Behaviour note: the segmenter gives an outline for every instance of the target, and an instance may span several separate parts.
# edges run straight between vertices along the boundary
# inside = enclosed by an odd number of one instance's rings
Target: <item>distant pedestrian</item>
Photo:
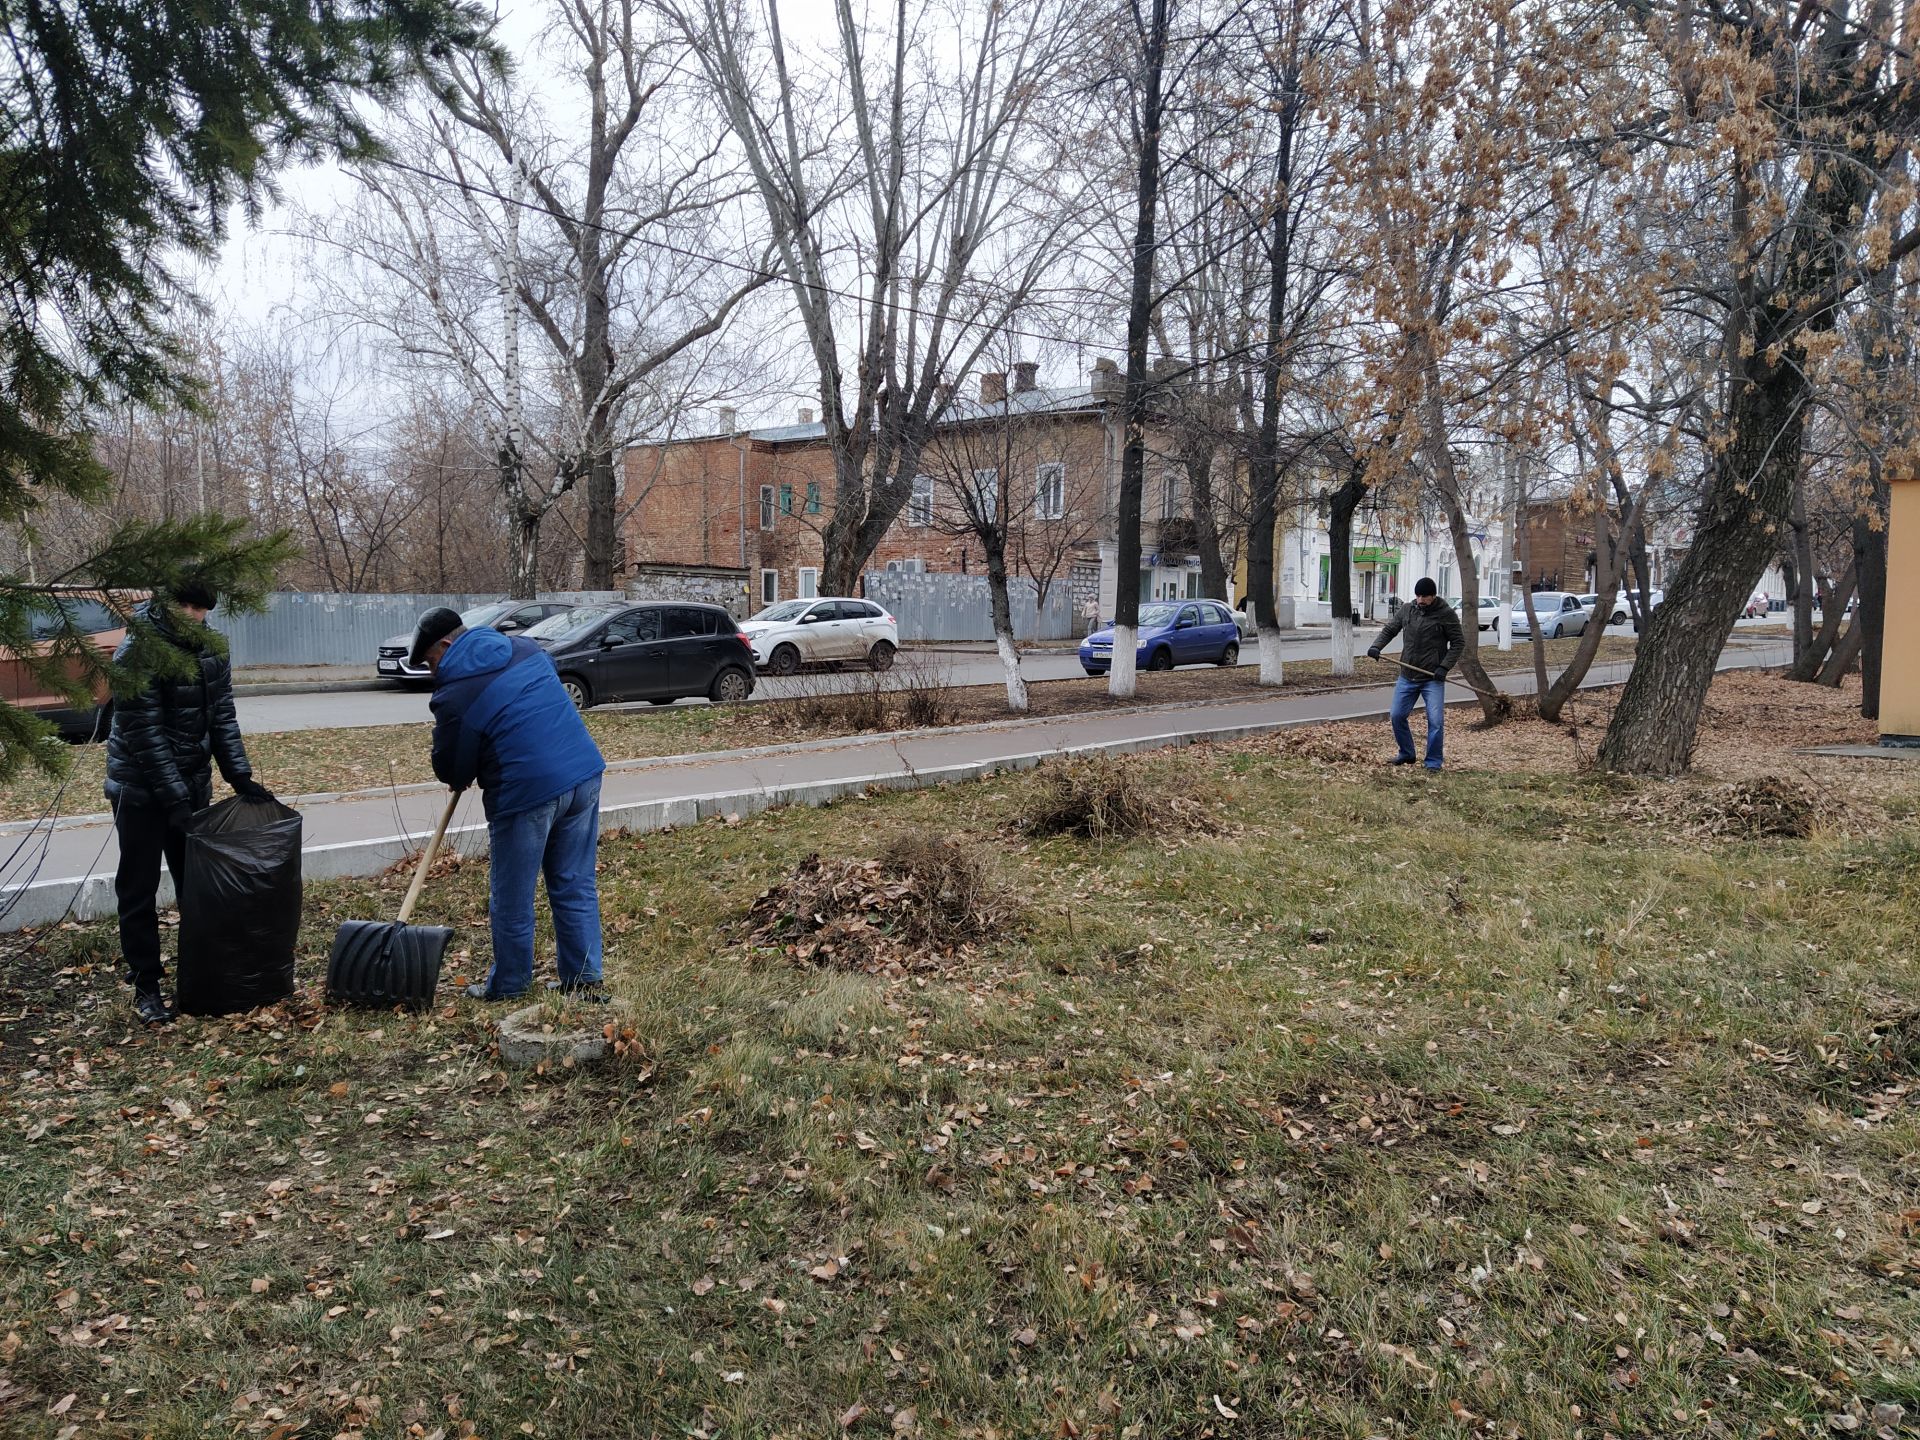
[[[1438,596],[1434,580],[1423,576],[1414,587],[1414,604],[1401,607],[1381,631],[1367,653],[1371,659],[1380,659],[1385,646],[1398,636],[1402,639],[1401,668],[1390,709],[1390,722],[1399,751],[1390,764],[1401,765],[1415,763],[1414,739],[1408,722],[1416,700],[1423,700],[1428,724],[1424,765],[1431,771],[1441,770],[1444,760],[1444,680],[1464,650],[1464,633],[1456,611]]]
[[[237,721],[228,655],[205,640],[200,630],[219,597],[209,586],[187,582],[137,609],[165,645],[179,652],[187,673],[155,675],[140,691],[114,698],[104,790],[113,810],[119,856],[115,883],[120,942],[126,977],[134,988],[134,1011],[145,1024],[167,1024],[174,1016],[161,987],[164,976],[158,920],[157,887],[163,858],[178,895],[185,881],[187,831],[193,814],[211,804],[212,768],[216,762],[227,783],[245,799],[264,801],[274,797],[254,779]],[[131,634],[115,652],[114,662],[123,663],[134,642]]]
[[[479,783],[488,820],[490,853],[490,919],[494,960],[486,978],[466,987],[471,998],[492,1001],[515,998],[533,988],[535,884],[544,872],[554,925],[557,977],[548,988],[602,1000],[602,938],[596,876],[599,800],[604,761],[541,645],[485,627],[467,629],[451,609],[437,608],[423,615],[414,633],[409,662],[434,671],[432,761],[435,774],[455,792]]]

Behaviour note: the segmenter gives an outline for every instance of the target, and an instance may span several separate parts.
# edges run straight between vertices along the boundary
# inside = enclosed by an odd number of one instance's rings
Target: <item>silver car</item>
[[[1541,636],[1547,640],[1584,633],[1589,615],[1577,595],[1561,592],[1538,592],[1531,596],[1534,611],[1539,620]],[[1518,636],[1531,634],[1527,611],[1524,602],[1515,605],[1512,614],[1512,634]]]
[[[878,672],[890,668],[898,648],[898,627],[894,617],[876,603],[851,597],[823,597],[780,602],[752,616],[739,627],[752,646],[756,666],[775,676],[793,675],[803,665],[862,660]]]

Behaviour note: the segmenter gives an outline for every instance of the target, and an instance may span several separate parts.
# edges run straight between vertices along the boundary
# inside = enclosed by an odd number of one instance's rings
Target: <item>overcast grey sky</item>
[[[299,167],[281,176],[280,188],[287,203],[270,209],[251,225],[237,206],[230,219],[230,233],[216,262],[198,268],[197,286],[212,306],[215,319],[257,324],[303,296],[303,281],[316,263],[327,263],[308,244],[285,233],[293,207],[324,211],[351,198],[354,183],[337,165]],[[551,100],[561,90],[552,57],[540,40],[551,11],[543,0],[502,0],[496,7],[496,35],[513,58],[521,81]],[[780,0],[780,16],[790,44],[800,47],[831,38],[834,24],[832,0]]]

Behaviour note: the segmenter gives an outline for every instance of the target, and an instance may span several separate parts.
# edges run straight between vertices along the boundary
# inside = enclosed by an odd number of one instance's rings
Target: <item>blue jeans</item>
[[[600,780],[597,776],[538,808],[489,821],[491,855],[490,904],[493,962],[486,983],[488,999],[508,998],[528,991],[533,985],[534,897],[537,878],[544,872],[556,939],[558,977],[563,984],[600,982],[602,975],[602,941],[596,873]]]
[[[1425,767],[1434,771],[1442,768],[1444,757],[1444,681],[1423,679],[1408,676],[1403,673],[1397,680],[1390,711],[1390,721],[1402,761],[1411,762],[1416,759],[1413,736],[1408,721],[1418,697],[1424,700],[1427,723]]]

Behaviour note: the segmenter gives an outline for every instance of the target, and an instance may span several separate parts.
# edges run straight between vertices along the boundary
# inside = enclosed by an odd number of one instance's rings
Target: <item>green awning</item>
[[[1400,552],[1396,549],[1368,547],[1357,547],[1352,552],[1352,561],[1356,564],[1398,564],[1400,560]]]

